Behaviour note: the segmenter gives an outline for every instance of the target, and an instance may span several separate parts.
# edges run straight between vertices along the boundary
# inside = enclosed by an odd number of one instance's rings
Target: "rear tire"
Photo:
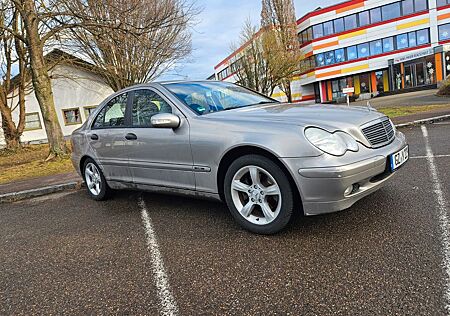
[[[263,156],[255,155],[247,155],[237,159],[231,164],[226,173],[224,181],[224,192],[225,200],[231,213],[237,222],[244,228],[254,233],[267,235],[274,234],[286,227],[290,220],[293,212],[294,204],[294,196],[291,185],[287,176],[283,170],[273,161]]]
[[[83,168],[83,173],[84,179],[87,189],[87,191],[91,198],[97,201],[102,201],[107,199],[111,190],[108,185],[102,171],[98,165],[97,165],[93,159],[89,158],[85,161]]]

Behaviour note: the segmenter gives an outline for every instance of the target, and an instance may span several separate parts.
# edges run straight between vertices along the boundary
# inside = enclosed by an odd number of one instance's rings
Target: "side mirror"
[[[179,116],[169,113],[161,113],[163,114],[158,114],[154,115],[151,119],[151,123],[153,127],[158,128],[170,128],[175,129],[179,127],[181,123],[181,120]]]

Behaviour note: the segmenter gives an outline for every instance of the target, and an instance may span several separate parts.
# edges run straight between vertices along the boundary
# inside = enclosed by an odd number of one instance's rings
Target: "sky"
[[[216,65],[230,54],[232,44],[238,42],[240,33],[243,25],[248,17],[256,24],[260,22],[261,0],[197,0],[196,2],[199,7],[203,9],[192,29],[192,40],[193,52],[186,60],[177,64],[175,68],[166,72],[159,80],[200,80],[205,79],[214,73],[214,66]],[[297,18],[319,7],[325,7],[344,1],[342,0],[294,0]]]

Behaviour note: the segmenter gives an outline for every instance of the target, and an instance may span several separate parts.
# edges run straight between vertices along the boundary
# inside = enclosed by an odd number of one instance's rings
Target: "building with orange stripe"
[[[317,102],[333,102],[344,98],[343,89],[347,87],[355,87],[355,98],[366,99],[384,93],[434,87],[450,73],[450,0],[353,0],[313,11],[300,18],[297,22],[301,53],[305,57],[300,66],[292,85],[294,100],[299,102],[313,99]],[[233,72],[242,48],[215,66],[215,76],[217,80],[236,81],[236,77]],[[283,99],[283,93],[279,90],[274,93],[275,98]]]

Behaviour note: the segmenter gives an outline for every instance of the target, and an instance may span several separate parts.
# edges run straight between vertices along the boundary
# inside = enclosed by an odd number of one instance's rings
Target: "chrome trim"
[[[360,126],[361,131],[364,136],[371,146],[371,148],[378,148],[383,147],[391,143],[395,138],[395,128],[393,124],[387,116],[371,121]],[[374,130],[368,131],[363,130],[376,126],[377,124],[381,124],[382,128],[380,127]],[[373,140],[384,137],[388,140],[380,143],[378,143]],[[367,135],[373,133],[377,133],[377,136],[373,137]],[[389,126],[392,127],[390,131],[386,128]],[[391,132],[393,134],[390,136]]]

